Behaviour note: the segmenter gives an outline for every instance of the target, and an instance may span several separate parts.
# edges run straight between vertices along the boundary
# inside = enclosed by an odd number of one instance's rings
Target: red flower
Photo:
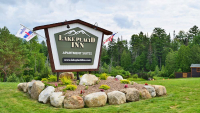
[[[119,79],[115,78],[116,81]]]
[[[126,84],[125,83],[124,88],[128,88],[128,85]]]
[[[104,89],[100,89],[101,92],[104,92]]]
[[[82,90],[81,89],[80,94],[84,94],[85,92],[86,91]]]
[[[145,85],[148,85],[146,82]]]
[[[59,84],[55,83],[55,87],[58,87],[58,85]]]

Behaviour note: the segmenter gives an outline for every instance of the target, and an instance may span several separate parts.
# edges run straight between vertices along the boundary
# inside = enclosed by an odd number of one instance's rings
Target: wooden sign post
[[[112,32],[99,27],[83,21],[78,19],[76,20],[68,21],[57,23],[34,27],[33,31],[44,29],[48,50],[51,66],[52,71],[55,72],[70,72],[89,71],[97,71],[99,68],[100,58],[103,40],[104,34],[106,35],[110,35],[113,33]]]

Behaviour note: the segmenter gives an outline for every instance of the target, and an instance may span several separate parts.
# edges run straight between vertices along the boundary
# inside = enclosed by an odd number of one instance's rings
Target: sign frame
[[[44,29],[45,34],[46,38],[46,40],[48,51],[50,61],[52,72],[71,72],[88,71],[97,71],[99,70],[99,66],[101,54],[103,42],[104,34],[107,35],[112,35],[112,32],[99,27],[83,21],[78,19],[76,20],[74,20],[62,22],[46,25],[34,27],[33,30],[34,31]],[[56,69],[55,67],[55,63],[53,58],[53,54],[50,40],[49,32],[48,28],[52,28],[65,25],[75,24],[76,23],[77,23],[88,27],[96,30],[102,32],[102,37],[100,45],[100,52],[99,54],[97,68],[93,69]],[[67,30],[67,27],[66,28]]]

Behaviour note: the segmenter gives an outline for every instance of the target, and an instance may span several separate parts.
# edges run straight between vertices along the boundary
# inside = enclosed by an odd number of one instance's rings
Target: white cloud
[[[132,34],[137,34],[141,31],[150,35],[155,27],[160,27],[166,30],[166,33],[171,33],[171,37],[174,30],[177,32],[181,30],[187,31],[194,25],[200,26],[199,20],[200,16],[200,2],[197,0],[175,0],[177,1],[171,0],[125,0],[127,1],[121,0],[63,0],[25,0],[5,0],[7,1],[0,0],[0,27],[7,26],[11,32],[11,33],[15,34],[19,28],[21,23],[30,28],[41,25],[49,24],[63,21],[68,20],[80,19],[87,22],[93,24],[97,22],[99,27],[109,30],[113,32],[118,32],[115,38],[123,36],[123,39],[130,39]],[[38,32],[42,35],[45,36],[42,30]],[[106,38],[110,36],[105,36]]]

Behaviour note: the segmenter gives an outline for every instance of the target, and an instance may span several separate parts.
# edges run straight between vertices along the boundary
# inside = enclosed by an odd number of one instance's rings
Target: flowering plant
[[[59,84],[55,83],[55,87],[58,87],[58,85]]]
[[[145,85],[148,85],[146,82]]]
[[[86,91],[82,90],[81,89],[80,94],[84,94],[85,92]]]
[[[104,89],[100,89],[101,92],[104,92]]]
[[[115,78],[116,81],[119,79]]]
[[[126,84],[125,83],[124,88],[128,88],[128,85]]]

